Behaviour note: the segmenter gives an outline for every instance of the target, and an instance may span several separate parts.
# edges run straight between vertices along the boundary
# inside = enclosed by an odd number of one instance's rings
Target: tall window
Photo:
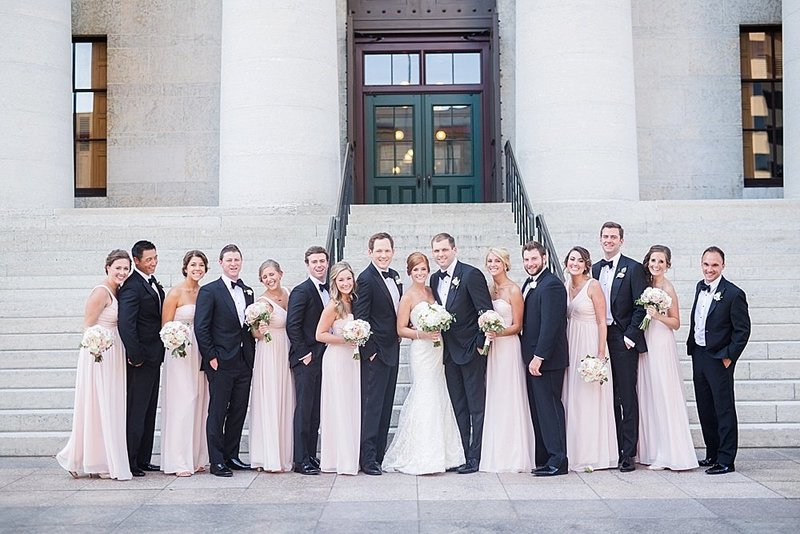
[[[743,141],[744,187],[776,187],[783,186],[783,134],[782,111],[782,35],[780,26],[742,27],[740,37]]]
[[[105,38],[96,38],[74,37],[73,42],[73,120],[75,197],[106,196],[106,162],[107,130],[106,126],[107,108],[107,50]]]

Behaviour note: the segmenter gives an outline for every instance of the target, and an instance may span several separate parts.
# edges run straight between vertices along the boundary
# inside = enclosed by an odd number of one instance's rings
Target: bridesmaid
[[[328,344],[322,359],[321,410],[320,419],[320,471],[354,475],[358,474],[359,464],[361,404],[360,382],[360,361],[353,359],[353,344],[347,343],[341,335],[341,329],[348,322],[353,320],[351,297],[356,291],[352,268],[345,262],[338,262],[332,266],[330,273],[330,300],[324,309],[319,321],[316,333],[317,341]]]
[[[289,293],[281,285],[283,273],[278,262],[268,259],[259,267],[259,278],[266,290],[256,301],[266,303],[271,315],[269,325],[262,323],[253,335],[256,339],[255,359],[252,382],[250,408],[250,465],[260,471],[281,472],[292,470],[293,418],[295,403],[293,379],[289,367],[289,341],[286,331],[286,311]],[[265,340],[267,332],[271,337],[270,341]]]
[[[115,340],[113,346],[102,354],[102,361],[95,363],[95,357],[85,348],[80,349],[77,365],[73,421],[71,434],[67,446],[56,455],[59,464],[75,478],[86,475],[127,481],[132,478],[127,454],[126,431],[126,354],[117,329],[118,303],[116,297],[119,287],[127,278],[130,272],[131,260],[127,252],[117,249],[108,254],[105,263],[106,279],[92,290],[85,307],[84,328],[96,325],[103,326],[112,332]]]
[[[588,250],[576,245],[567,254],[564,263],[569,276],[565,283],[568,293],[568,324],[567,329],[570,361],[564,384],[563,399],[566,414],[567,436],[567,448],[570,466],[573,471],[590,471],[598,469],[616,468],[619,455],[613,404],[613,386],[610,368],[608,383],[602,384],[596,382],[586,383],[580,376],[579,369],[581,360],[589,354],[603,360],[607,359],[606,337],[607,333],[605,298],[599,283],[590,277],[591,261]]]
[[[492,341],[489,349],[487,366],[485,418],[482,439],[482,452],[479,470],[491,472],[529,472],[535,467],[534,452],[534,435],[527,394],[526,378],[519,337],[522,323],[524,304],[520,287],[509,279],[510,255],[505,248],[490,248],[485,261],[487,270],[492,277],[490,288],[493,307],[504,319],[506,326],[501,333],[487,333],[486,337]]]
[[[206,436],[206,421],[209,398],[209,393],[206,375],[200,370],[201,358],[192,326],[191,331],[191,344],[188,348],[186,358],[174,357],[169,349],[166,350],[163,372],[164,376],[161,412],[162,422],[161,465],[164,473],[185,477],[204,470],[209,461]],[[193,325],[200,280],[205,276],[208,266],[207,256],[199,250],[190,250],[184,256],[182,266],[183,281],[171,289],[165,298],[162,313],[162,325],[173,320]]]
[[[679,305],[677,295],[672,284],[664,275],[671,266],[671,251],[667,246],[653,245],[643,260],[648,286],[664,290],[672,299],[672,305],[666,315],[661,315],[654,307],[647,308],[647,314],[652,320],[644,333],[649,353],[641,355],[639,361],[638,393],[640,410],[638,460],[652,469],[686,470],[696,468],[698,464],[690,431],[683,386],[674,334],[680,327]]]

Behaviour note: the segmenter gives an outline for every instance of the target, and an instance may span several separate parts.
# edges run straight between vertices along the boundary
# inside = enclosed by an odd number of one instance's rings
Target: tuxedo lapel
[[[229,309],[238,323],[239,318],[235,303],[229,289],[226,285],[226,281],[222,278],[218,278],[219,285],[219,289],[222,293],[222,298],[227,304]]]
[[[388,302],[391,308],[394,309],[394,305],[392,297],[381,273],[377,269],[374,264],[370,263],[369,268],[376,283],[381,290]]]
[[[722,276],[718,285],[717,286],[717,290],[713,295],[720,294],[720,299],[723,297],[725,289],[726,281]],[[708,323],[708,319],[716,308],[718,300],[712,296],[711,303],[710,303],[708,312],[706,315],[706,323]]]
[[[429,283],[435,300],[438,304],[442,305],[439,295],[438,290],[438,286],[440,282],[439,272],[438,270],[433,272],[430,276],[430,281]]]
[[[694,335],[693,334],[695,323],[695,314],[698,300],[700,293],[700,282],[696,286],[695,294],[693,304],[691,311],[690,320],[690,324],[691,330],[690,335]]]
[[[625,276],[627,276],[627,263],[624,256],[621,256],[614,274],[614,278],[612,282],[612,286],[610,294],[610,299],[612,303],[616,300],[617,295],[621,286]]]
[[[458,262],[451,278],[445,308],[449,311],[455,298],[457,292],[460,285],[462,272],[462,264]],[[456,284],[456,280],[460,281]]]
[[[141,282],[146,292],[155,300],[156,304],[160,304],[163,300],[163,296],[160,300],[159,296],[160,296],[148,281],[137,271],[136,274],[138,275]]]

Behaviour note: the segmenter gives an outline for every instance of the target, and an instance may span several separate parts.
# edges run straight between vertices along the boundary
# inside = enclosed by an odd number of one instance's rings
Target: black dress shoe
[[[552,476],[563,475],[567,474],[567,466],[562,466],[559,468],[550,465],[546,465],[536,469],[532,473],[536,476]]]
[[[382,471],[379,465],[375,462],[362,466],[361,469],[365,474],[375,476],[382,475]]]
[[[636,469],[634,460],[629,457],[624,457],[620,463],[619,468],[620,472],[630,472]]]
[[[725,474],[730,473],[735,471],[735,467],[734,464],[716,464],[705,471],[705,473],[709,475]]]
[[[142,471],[151,472],[157,472],[161,470],[160,466],[149,463],[147,464],[142,464],[138,466]]]
[[[305,475],[319,475],[321,471],[318,467],[316,467],[309,462],[304,462],[300,463],[296,463],[293,468],[294,472]]]
[[[309,458],[309,463],[313,466],[318,469],[320,468],[320,463],[318,458],[314,456],[313,456]]]
[[[210,471],[213,475],[221,477],[232,477],[233,475],[232,471],[223,463],[217,464],[211,464]]]
[[[451,467],[446,469],[446,472],[456,472],[460,469],[464,468],[467,465],[465,464],[460,464],[462,465]]]
[[[466,463],[457,469],[458,474],[469,474],[477,472],[479,467],[478,460],[474,459],[468,459]]]
[[[700,467],[711,467],[715,466],[717,462],[716,461],[715,459],[705,458],[706,459],[699,460],[698,463]]]
[[[131,471],[132,476],[137,477],[142,477],[146,475],[145,471],[138,467],[133,467],[132,466]]]
[[[234,470],[250,470],[251,468],[250,464],[246,464],[237,458],[233,458],[226,461],[225,464],[229,469]]]

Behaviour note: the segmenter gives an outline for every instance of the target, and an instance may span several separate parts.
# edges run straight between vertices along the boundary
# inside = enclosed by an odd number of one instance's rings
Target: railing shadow
[[[330,218],[326,241],[326,246],[330,259],[331,264],[342,260],[344,255],[346,232],[354,191],[354,157],[352,143],[347,143],[344,153],[340,186],[335,215]]]

